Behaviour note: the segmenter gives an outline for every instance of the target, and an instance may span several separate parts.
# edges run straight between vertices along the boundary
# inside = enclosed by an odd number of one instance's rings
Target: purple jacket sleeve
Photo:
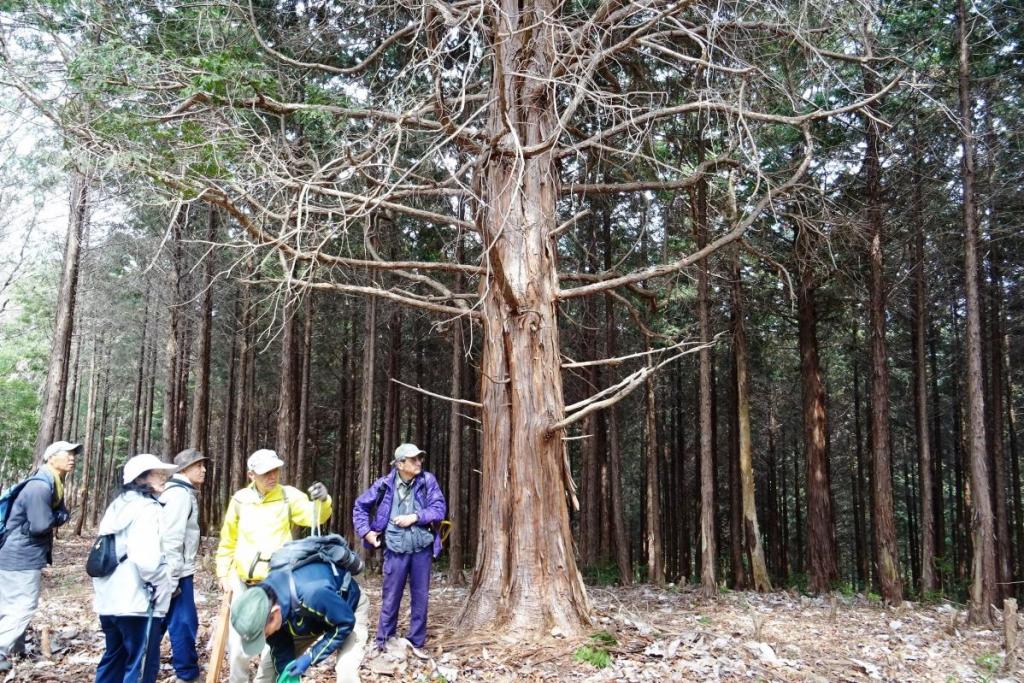
[[[372,530],[371,525],[373,520],[369,520],[370,509],[375,501],[378,488],[382,483],[384,479],[379,479],[359,496],[354,503],[352,513],[353,527],[358,538],[362,539]]]
[[[424,472],[425,502],[418,514],[419,524],[425,526],[441,522],[445,519],[447,509],[446,505],[446,501],[435,476],[428,472]]]

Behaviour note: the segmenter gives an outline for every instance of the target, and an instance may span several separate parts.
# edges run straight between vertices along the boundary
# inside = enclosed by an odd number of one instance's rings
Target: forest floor
[[[726,592],[712,600],[703,600],[694,588],[589,587],[597,622],[590,638],[568,639],[555,634],[539,643],[526,645],[481,632],[463,633],[452,623],[466,595],[466,589],[450,587],[437,575],[431,587],[428,659],[396,659],[386,655],[364,661],[362,681],[944,681],[1024,681],[1024,663],[1013,674],[1004,670],[1001,631],[966,628],[964,607],[947,603],[885,607],[862,596],[808,597],[788,592],[765,594]],[[91,682],[104,642],[92,605],[92,586],[83,569],[89,538],[58,540],[54,566],[46,571],[40,611],[31,627],[27,659],[21,660],[4,681]],[[200,642],[205,644],[218,607],[209,552],[205,552],[204,571],[198,576],[196,589],[200,615]],[[359,577],[371,597],[371,635],[375,619],[380,577]],[[174,681],[165,640],[161,681]],[[303,680],[323,683],[332,680],[325,666]],[[52,656],[42,657],[40,643],[47,639]]]

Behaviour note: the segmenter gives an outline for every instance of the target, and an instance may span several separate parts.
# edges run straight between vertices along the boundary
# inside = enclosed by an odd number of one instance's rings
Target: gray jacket
[[[195,562],[200,540],[199,511],[195,489],[186,477],[176,473],[167,484],[159,499],[163,506],[161,513],[161,534],[162,548],[172,579],[176,580],[194,574],[196,570]]]
[[[45,467],[32,476],[42,478],[27,482],[14,501],[8,520],[6,539],[0,549],[0,570],[27,570],[40,569],[52,562],[53,529],[67,521],[68,515],[63,500],[54,501],[54,481],[52,473]]]

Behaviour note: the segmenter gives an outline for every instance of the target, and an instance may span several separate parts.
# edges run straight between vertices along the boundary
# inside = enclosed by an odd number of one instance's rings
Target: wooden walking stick
[[[228,591],[224,596],[213,634],[212,649],[205,683],[219,683],[225,650],[228,638],[231,600],[232,592]]]

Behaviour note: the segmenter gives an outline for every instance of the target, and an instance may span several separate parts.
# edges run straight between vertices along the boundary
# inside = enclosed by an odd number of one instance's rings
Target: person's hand
[[[409,514],[396,516],[392,521],[400,528],[406,528],[415,524],[418,520],[418,515],[414,512]]]
[[[168,579],[151,586],[151,600],[154,605],[160,605],[165,603],[165,600],[169,601],[169,598],[177,585],[177,582],[171,579]]]
[[[308,489],[308,493],[312,501],[328,499],[328,493],[325,485],[320,482],[314,482]]]
[[[311,664],[311,659],[308,654],[304,654],[299,657],[288,664],[285,668],[283,673],[289,676],[296,677],[300,677],[304,674]]]
[[[371,546],[376,547],[380,547],[379,532],[375,531],[370,531],[363,537]]]
[[[62,507],[53,512],[52,525],[54,527],[59,527],[67,523],[70,518],[70,513],[66,508]]]

